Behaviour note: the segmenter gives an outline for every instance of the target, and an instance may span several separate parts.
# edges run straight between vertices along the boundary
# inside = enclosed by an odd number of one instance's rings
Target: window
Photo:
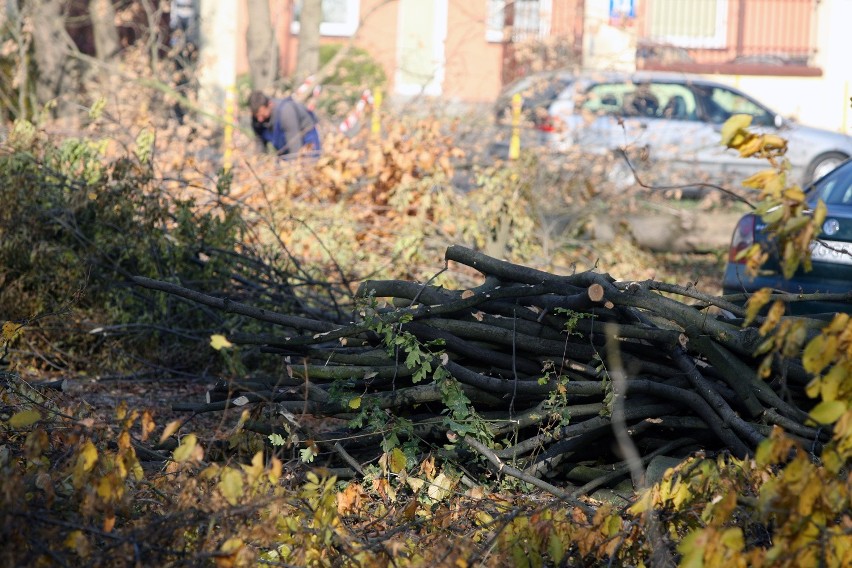
[[[837,168],[833,173],[826,177],[820,188],[819,197],[828,205],[852,205],[852,175],[850,175],[851,170],[848,168]]]
[[[752,124],[756,126],[773,126],[775,122],[775,116],[769,110],[743,95],[727,89],[716,87],[707,87],[700,90],[699,95],[702,99],[707,117],[710,122],[721,124],[731,116],[735,114],[748,114],[753,116]]]
[[[583,111],[595,114],[613,114],[625,116],[668,119],[673,120],[695,120],[696,101],[693,93],[684,85],[673,83],[634,84],[630,83],[608,83],[595,85],[587,91],[581,107]]]
[[[504,38],[504,28],[511,22],[511,40],[516,41],[530,37],[547,37],[550,33],[550,27],[552,0],[491,0],[487,0],[486,40],[493,42],[501,42]],[[506,9],[512,10],[508,15]],[[507,23],[507,14],[510,18]]]
[[[322,0],[322,22],[320,28],[320,34],[324,36],[352,36],[358,28],[360,0]],[[302,8],[302,0],[295,0],[293,22],[290,30],[295,34],[299,34],[299,20]]]
[[[673,46],[692,48],[724,48],[727,44],[728,0],[691,0],[687,2],[680,0],[654,0],[648,4],[648,37],[656,42]]]

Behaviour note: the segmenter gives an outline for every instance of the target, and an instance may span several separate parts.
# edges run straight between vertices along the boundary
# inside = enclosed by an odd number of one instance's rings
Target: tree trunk
[[[199,84],[199,106],[220,117],[225,116],[228,100],[232,95],[236,79],[237,23],[238,3],[233,1],[225,2],[218,0],[201,0],[199,17],[200,27],[200,49],[196,76]]]
[[[319,64],[320,27],[322,20],[322,5],[321,0],[304,0],[300,17],[299,39],[297,56],[296,75],[297,81],[301,81],[318,71]]]
[[[36,85],[36,97],[39,104],[44,104],[56,99],[56,104],[52,111],[55,116],[70,116],[70,101],[60,95],[78,92],[80,81],[80,76],[77,63],[67,55],[73,44],[64,27],[65,19],[62,10],[63,0],[44,0],[26,4],[33,25],[33,37],[34,59],[37,68]]]
[[[248,0],[248,19],[247,44],[251,83],[254,89],[266,92],[270,89],[277,77],[279,55],[279,49],[275,34],[275,30],[270,17],[270,8],[268,0]]]
[[[118,32],[115,23],[115,12],[111,0],[89,0],[89,14],[92,24],[96,56],[100,60],[106,62],[113,58],[119,52],[119,41]]]

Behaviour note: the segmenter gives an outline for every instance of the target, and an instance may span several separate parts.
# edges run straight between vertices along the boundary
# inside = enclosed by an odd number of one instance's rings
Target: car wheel
[[[806,185],[822,177],[837,167],[841,163],[846,160],[849,156],[839,152],[829,152],[819,156],[810,163],[806,174],[805,183]]]

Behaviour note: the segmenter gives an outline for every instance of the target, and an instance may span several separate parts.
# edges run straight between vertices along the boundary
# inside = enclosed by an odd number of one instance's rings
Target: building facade
[[[389,94],[399,97],[423,96],[440,98],[447,103],[479,104],[492,102],[505,84],[526,74],[546,68],[567,68],[576,70],[649,69],[710,75],[746,90],[781,113],[814,125],[848,132],[850,126],[849,103],[852,68],[846,61],[846,54],[852,52],[852,36],[844,28],[852,19],[852,0],[323,0],[322,42],[351,42],[367,51],[387,71]],[[281,72],[288,76],[295,68],[298,39],[298,13],[300,1],[271,0],[271,12],[279,37]],[[244,51],[238,56],[238,69],[248,69]]]

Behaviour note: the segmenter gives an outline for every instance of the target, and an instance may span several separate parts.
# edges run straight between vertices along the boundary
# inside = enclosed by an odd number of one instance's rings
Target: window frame
[[[330,37],[350,37],[354,35],[358,28],[360,21],[360,0],[342,0],[345,2],[346,18],[346,22],[322,22],[320,26],[320,35]],[[293,18],[290,29],[292,34],[298,35],[300,30],[300,22],[295,19],[296,14],[298,11],[294,2]]]
[[[486,0],[485,37],[486,41],[492,43],[499,43],[504,41],[504,18],[499,19],[501,23],[498,29],[491,27],[492,19],[502,15],[508,0]],[[536,3],[538,12],[537,25],[537,31],[540,36],[546,36],[550,35],[552,14],[552,0],[527,0],[527,1]]]
[[[685,35],[661,35],[652,37],[654,41],[666,43],[677,47],[703,49],[724,49],[728,44],[728,26],[729,0],[715,0],[716,4],[715,35],[702,37]]]

